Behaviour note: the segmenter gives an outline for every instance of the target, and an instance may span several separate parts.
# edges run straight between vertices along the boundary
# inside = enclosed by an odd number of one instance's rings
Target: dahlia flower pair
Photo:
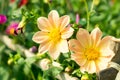
[[[58,12],[54,10],[53,10],[48,14],[48,18],[44,17],[39,17],[37,21],[38,27],[41,30],[37,32],[36,32],[33,37],[33,41],[40,44],[40,45],[39,49],[38,49],[40,53],[44,53],[48,52],[48,53],[51,57],[54,60],[58,58],[60,54],[61,53],[65,53],[69,52],[69,49],[72,52],[71,57],[72,61],[73,60],[79,65],[82,72],[86,71],[90,73],[92,73],[97,72],[106,68],[107,68],[108,64],[114,55],[114,53],[110,48],[110,44],[109,46],[112,37],[108,36],[102,38],[102,33],[98,27],[96,28],[90,33],[85,29],[81,28],[79,29],[76,35],[76,39],[70,39],[68,42],[68,40],[72,35],[74,31],[75,30],[71,27],[69,26],[68,28],[67,25],[68,25],[70,21],[70,17],[67,15],[65,15],[61,17],[60,18]]]

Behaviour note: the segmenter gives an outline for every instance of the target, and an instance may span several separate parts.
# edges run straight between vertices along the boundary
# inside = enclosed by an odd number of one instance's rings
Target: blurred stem
[[[68,8],[70,11],[73,11],[73,8],[71,3],[70,0],[65,0]]]
[[[33,80],[36,80],[34,75],[32,71],[33,70],[30,70],[31,74]]]
[[[3,13],[4,4],[4,0],[1,0],[1,13]]]
[[[88,31],[89,27],[89,22],[90,24],[89,20],[89,16],[90,16],[88,8],[87,1],[85,0],[83,0],[85,5],[87,16],[87,26],[86,28]]]
[[[86,11],[87,15],[87,25],[86,29],[88,30],[89,29],[90,21],[90,14],[92,11],[94,7],[94,2],[95,0],[92,1],[92,3],[90,11],[89,11],[88,7],[87,0],[83,0],[85,4]]]
[[[90,11],[91,13],[94,7],[95,0],[93,0],[92,3]]]

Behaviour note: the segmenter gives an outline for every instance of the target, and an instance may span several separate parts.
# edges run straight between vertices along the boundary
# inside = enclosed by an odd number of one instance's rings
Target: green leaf
[[[80,68],[75,70],[72,72],[72,75],[79,77],[80,77],[82,76],[82,72],[80,70]]]
[[[62,70],[61,68],[56,67],[52,67],[47,70],[45,72],[44,70],[43,77],[46,78],[50,77],[54,79],[56,75],[57,77],[58,73],[59,75]]]
[[[0,66],[0,80],[8,80],[9,78],[9,74],[8,69],[4,66]]]
[[[25,60],[27,64],[31,64],[35,62],[37,59],[35,56],[34,57],[30,57]]]

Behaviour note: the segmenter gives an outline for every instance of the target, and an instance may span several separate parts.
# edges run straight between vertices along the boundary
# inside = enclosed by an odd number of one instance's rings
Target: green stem
[[[3,13],[4,4],[4,0],[2,0],[1,3],[1,13]]]
[[[87,27],[86,28],[88,31],[89,27],[89,22],[90,24],[89,20],[89,16],[90,16],[88,8],[87,2],[88,1],[84,0],[86,10],[87,16]]]
[[[94,7],[94,4],[95,0],[93,0],[92,3],[90,11],[91,13]]]
[[[31,75],[33,80],[36,80],[34,75],[31,69]]]
[[[88,30],[89,29],[90,21],[90,14],[92,11],[94,7],[94,2],[95,0],[92,1],[92,3],[90,11],[89,11],[87,2],[88,1],[84,0],[86,10],[87,16],[87,25],[86,29]]]
[[[30,73],[32,78],[32,80],[36,80],[34,75],[32,71],[30,66],[28,65],[30,64],[26,64],[29,69],[30,69]]]

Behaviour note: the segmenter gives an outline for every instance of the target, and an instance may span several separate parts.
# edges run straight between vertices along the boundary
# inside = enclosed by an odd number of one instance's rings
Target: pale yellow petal
[[[100,56],[102,57],[106,57],[111,59],[111,57],[112,59],[115,54],[112,50],[106,47],[106,48],[101,49],[100,52]]]
[[[82,66],[80,66],[80,69],[83,74],[86,70],[87,71],[88,66],[89,62],[88,59],[85,64]]]
[[[59,26],[61,31],[65,29],[64,28],[68,25],[70,21],[70,17],[67,15],[60,17],[59,20]]]
[[[95,61],[97,68],[98,66],[99,71],[106,69],[108,67],[108,63],[111,61],[112,57],[108,57],[110,56],[106,57],[99,57],[98,60]]]
[[[48,18],[50,22],[53,27],[58,27],[59,14],[58,13],[56,10],[54,10],[50,11],[50,13],[48,14]]]
[[[59,45],[60,49],[60,52],[65,53],[66,53],[70,50],[68,50],[68,45],[67,40],[61,40],[59,44],[60,46]]]
[[[72,60],[74,60],[77,64],[81,66],[85,65],[85,64],[87,60],[85,56],[81,53],[75,53],[71,55]]]
[[[82,46],[79,42],[79,41],[75,39],[71,39],[68,43],[69,43],[69,47],[71,51],[76,52],[82,52],[83,51],[83,47]]]
[[[81,67],[84,67],[84,70],[88,72],[89,73],[95,73],[96,71],[96,66],[94,61],[92,59],[91,61],[87,61],[85,65]]]
[[[52,26],[50,24],[49,20],[47,18],[43,17],[39,17],[37,20],[38,28],[43,31],[49,32],[51,30]]]
[[[86,71],[85,68],[86,67],[80,66],[80,71],[83,73]]]
[[[64,31],[62,31],[61,35],[62,39],[67,39],[71,37],[73,33],[74,29],[71,27],[66,27],[68,28],[64,29]]]
[[[89,33],[87,30],[80,28],[78,32],[77,33],[76,37],[78,41],[79,41],[81,45],[85,47],[89,47],[91,45],[91,41]]]
[[[51,46],[50,42],[45,43],[47,42],[43,43],[41,43],[38,50],[39,50],[39,53],[45,53],[49,50]]]
[[[100,49],[105,48],[110,46],[110,42],[112,39],[112,37],[111,36],[107,36],[103,38],[100,42],[97,47]]]
[[[40,32],[37,32],[33,35],[32,40],[37,43],[41,43],[44,42],[49,41],[49,38],[48,33],[42,31],[38,31]]]
[[[60,54],[59,45],[55,44],[51,44],[51,46],[49,50],[49,55],[50,55],[52,59],[56,60],[59,56]]]
[[[89,66],[87,71],[90,73],[95,73],[96,71],[96,66],[94,61],[92,61],[94,60],[90,61],[88,66]]]
[[[99,43],[102,36],[102,33],[98,27],[94,29],[91,33],[91,37],[93,45],[94,46],[95,46]]]
[[[96,66],[99,71],[106,69],[108,65],[108,63],[105,58],[99,58],[99,59],[95,61]]]

